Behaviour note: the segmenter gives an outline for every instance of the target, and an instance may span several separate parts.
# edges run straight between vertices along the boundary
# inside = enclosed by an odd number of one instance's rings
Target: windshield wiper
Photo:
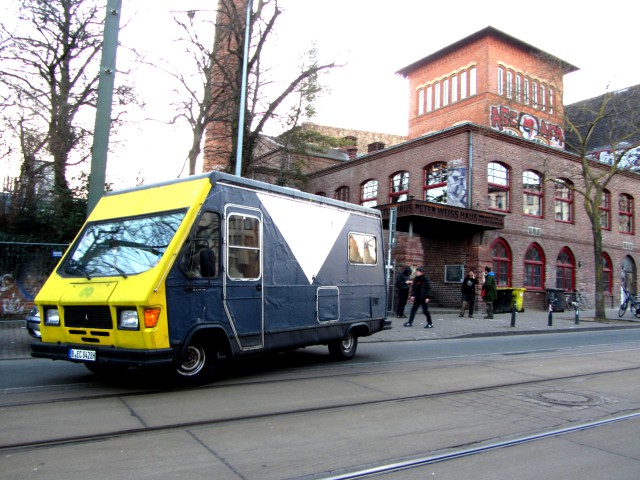
[[[99,262],[117,271],[122,277],[126,279],[128,276],[126,272],[118,267],[110,263],[103,260],[100,260]]]
[[[91,278],[89,274],[79,266],[69,266],[64,270],[67,272],[75,272],[86,278],[87,280],[91,280]]]

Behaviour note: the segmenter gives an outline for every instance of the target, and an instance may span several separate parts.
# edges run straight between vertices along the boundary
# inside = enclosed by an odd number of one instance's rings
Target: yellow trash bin
[[[527,290],[524,288],[514,288],[512,294],[512,303],[515,303],[516,307],[516,311],[521,312],[525,311],[524,310],[523,304],[524,300],[524,292]]]

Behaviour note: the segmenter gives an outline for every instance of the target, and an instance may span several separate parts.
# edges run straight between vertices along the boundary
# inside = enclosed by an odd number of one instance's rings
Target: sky
[[[301,54],[314,45],[318,48],[321,61],[345,64],[322,79],[330,92],[316,102],[317,116],[312,120],[318,124],[403,135],[407,134],[408,82],[394,72],[489,25],[578,67],[578,71],[565,76],[565,104],[597,96],[607,91],[640,84],[640,69],[631,50],[636,43],[637,21],[628,11],[628,2],[610,0],[605,3],[577,2],[573,0],[557,0],[553,3],[462,0],[455,2],[434,2],[422,0],[324,0],[317,2],[301,0],[278,0],[284,14],[279,17],[272,40],[270,61],[275,71],[287,71],[282,80],[291,80],[291,68],[298,65]],[[132,112],[127,116],[130,124],[112,135],[112,150],[108,156],[107,178],[117,189],[133,186],[140,177],[147,183],[172,179],[184,172],[184,163],[190,143],[189,126],[169,126],[165,124],[172,116],[171,102],[177,98],[169,79],[158,70],[135,63],[127,51],[130,47],[147,53],[147,60],[159,66],[169,65],[187,69],[186,57],[174,40],[177,36],[172,17],[194,9],[198,18],[213,18],[216,0],[122,0],[120,46],[118,51],[116,83],[126,76],[119,71],[131,71],[126,81],[133,81],[139,97],[146,102],[145,112]]]

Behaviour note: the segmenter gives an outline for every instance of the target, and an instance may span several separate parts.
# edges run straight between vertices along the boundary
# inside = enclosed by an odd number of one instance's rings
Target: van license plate
[[[96,361],[96,351],[86,350],[74,349],[70,349],[68,355],[69,359],[74,360],[92,361]]]

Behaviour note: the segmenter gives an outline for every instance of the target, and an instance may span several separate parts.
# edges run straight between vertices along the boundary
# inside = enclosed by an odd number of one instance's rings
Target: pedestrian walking
[[[428,307],[431,296],[431,286],[429,278],[424,273],[424,267],[417,267],[411,288],[411,297],[413,303],[408,321],[403,325],[406,327],[411,327],[416,313],[419,308],[422,307],[423,312],[427,319],[427,324],[425,328],[433,328],[432,319]]]
[[[412,283],[411,279],[411,275],[412,271],[411,267],[407,265],[402,270],[398,275],[395,284],[398,291],[397,318],[406,318],[404,311],[408,300],[410,288]]]
[[[469,307],[469,318],[473,318],[474,304],[475,304],[476,288],[478,281],[473,270],[469,270],[468,274],[463,280],[461,285],[462,301],[460,310],[459,317],[463,317],[467,306]]]
[[[497,298],[497,292],[495,275],[492,271],[491,267],[487,266],[484,269],[484,281],[481,294],[486,306],[487,315],[483,318],[488,319],[493,319],[493,303]]]

